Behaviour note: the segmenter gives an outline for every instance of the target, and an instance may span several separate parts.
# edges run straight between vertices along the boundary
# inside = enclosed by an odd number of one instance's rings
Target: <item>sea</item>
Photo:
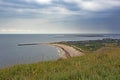
[[[44,61],[55,60],[59,59],[59,57],[57,49],[55,47],[42,44],[38,45],[30,45],[22,46],[18,46],[18,44],[23,44],[40,43],[49,43],[53,42],[68,41],[77,41],[92,40],[96,40],[106,38],[120,39],[120,34],[0,34],[0,68],[3,68],[16,65],[17,64],[27,64],[39,62]]]

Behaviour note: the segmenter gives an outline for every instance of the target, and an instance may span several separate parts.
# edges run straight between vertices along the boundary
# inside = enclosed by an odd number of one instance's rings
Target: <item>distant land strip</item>
[[[39,45],[43,43],[29,43],[27,44],[19,44],[16,46],[24,46],[35,45]]]

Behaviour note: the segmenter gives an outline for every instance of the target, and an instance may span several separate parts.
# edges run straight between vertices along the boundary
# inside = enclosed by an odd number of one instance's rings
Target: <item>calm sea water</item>
[[[1,34],[0,37],[0,68],[10,66],[17,64],[21,64],[32,63],[42,61],[51,60],[55,60],[59,58],[59,56],[57,50],[53,47],[45,45],[39,45],[23,46],[16,46],[21,43],[21,44],[28,43],[36,43],[51,42],[68,41],[72,41],[89,40],[93,40],[102,39],[107,37],[107,38],[111,37],[109,38],[119,38],[120,40],[120,35],[109,35],[102,37],[104,36],[94,37],[87,36],[85,37],[86,36],[72,35],[74,34],[65,35],[61,34],[63,35],[58,34],[54,35],[50,34],[52,35],[42,34],[28,34],[30,35],[26,34]]]

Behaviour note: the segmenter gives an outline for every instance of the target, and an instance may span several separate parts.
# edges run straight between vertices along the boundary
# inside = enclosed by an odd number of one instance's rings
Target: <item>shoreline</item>
[[[66,59],[71,57],[75,57],[84,55],[85,54],[81,52],[70,46],[64,44],[52,43],[45,43],[46,45],[55,47],[58,51],[58,53],[61,59]]]
[[[85,54],[81,51],[76,50],[74,47],[67,45],[59,43],[32,43],[30,44],[18,44],[18,46],[23,46],[36,45],[41,45],[41,44],[55,47],[58,51],[58,53],[61,59],[66,59],[72,57],[81,56]]]

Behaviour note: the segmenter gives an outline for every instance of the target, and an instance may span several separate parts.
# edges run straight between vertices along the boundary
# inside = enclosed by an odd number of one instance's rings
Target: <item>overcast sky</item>
[[[23,34],[26,33],[120,33],[120,0],[0,0],[0,33],[23,33]]]

